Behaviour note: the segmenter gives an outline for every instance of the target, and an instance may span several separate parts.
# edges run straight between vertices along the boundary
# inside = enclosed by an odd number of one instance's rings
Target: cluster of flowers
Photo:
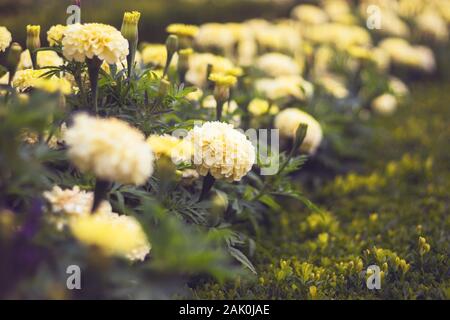
[[[311,101],[322,93],[336,102],[360,95],[359,91],[354,92],[349,88],[363,81],[363,75],[368,71],[374,71],[374,75],[386,78],[388,84],[384,92],[375,92],[368,102],[376,112],[388,114],[394,111],[398,103],[409,91],[401,80],[389,74],[394,66],[430,73],[435,67],[433,52],[425,46],[412,45],[407,41],[415,33],[441,43],[448,41],[449,1],[378,1],[383,21],[381,28],[372,34],[360,24],[366,20],[368,2],[362,0],[357,9],[344,0],[325,0],[321,6],[299,5],[292,10],[291,18],[271,23],[264,20],[252,20],[241,23],[210,23],[199,26],[172,24],[166,29],[170,35],[166,45],[143,43],[138,47],[137,27],[140,16],[138,12],[126,12],[121,32],[112,26],[96,23],[52,26],[47,33],[48,48],[40,51],[40,26],[27,26],[27,50],[23,51],[19,44],[14,43],[7,28],[0,27],[0,52],[7,55],[6,72],[2,76],[0,83],[9,84],[24,96],[34,90],[40,90],[63,96],[82,94],[88,89],[85,83],[68,72],[48,73],[53,67],[84,64],[91,88],[91,103],[97,112],[97,84],[100,68],[107,73],[127,68],[129,77],[133,68],[144,70],[150,66],[163,85],[169,81],[168,73],[174,70],[180,81],[196,87],[186,98],[198,109],[216,109],[216,119],[195,127],[183,139],[153,134],[147,137],[141,131],[124,121],[113,117],[103,118],[82,113],[77,114],[62,138],[68,149],[66,154],[80,172],[94,174],[98,181],[138,185],[145,185],[153,174],[155,158],[170,157],[178,162],[192,162],[195,174],[233,182],[241,180],[252,168],[257,160],[255,146],[235,127],[262,126],[277,128],[284,140],[293,140],[301,123],[309,125],[300,147],[301,152],[313,154],[318,151],[324,136],[320,123],[306,111]],[[95,204],[93,194],[82,191],[77,187],[66,190],[57,187],[45,194],[55,213],[63,213],[74,235],[83,242],[101,247],[107,252],[142,260],[151,248],[139,223],[132,218],[115,214],[108,203]],[[243,114],[250,115],[250,123],[244,123]],[[245,99],[236,98],[249,93]],[[222,122],[224,116],[230,123]],[[338,72],[337,63],[343,72]]]

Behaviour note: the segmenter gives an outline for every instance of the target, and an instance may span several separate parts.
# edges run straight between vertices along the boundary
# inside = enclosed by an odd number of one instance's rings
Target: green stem
[[[96,57],[92,58],[94,59],[89,59],[87,62],[89,78],[91,86],[92,98],[93,109],[95,110],[95,114],[98,115],[98,81],[99,73],[102,62],[101,60]]]
[[[216,180],[215,179],[209,172],[204,178],[203,180],[203,184],[201,193],[199,198],[199,202],[200,202],[205,199],[209,192],[212,188]]]

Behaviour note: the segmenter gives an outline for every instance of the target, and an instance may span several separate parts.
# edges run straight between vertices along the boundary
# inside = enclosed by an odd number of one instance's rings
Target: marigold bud
[[[26,43],[27,47],[30,51],[30,52],[37,49],[41,47],[40,36],[40,26],[38,25],[27,25],[27,36]]]

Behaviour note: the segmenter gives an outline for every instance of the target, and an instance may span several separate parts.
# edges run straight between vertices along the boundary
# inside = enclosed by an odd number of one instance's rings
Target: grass
[[[447,145],[450,140],[450,110],[446,104],[450,99],[450,83],[415,83],[412,88],[412,98],[391,117],[376,116],[369,122],[373,130],[370,137],[358,138],[365,161],[358,164],[358,172],[350,171],[343,175],[331,177],[319,188],[309,190],[309,195],[324,211],[320,213],[315,213],[287,205],[285,209],[271,217],[272,222],[262,235],[253,258],[259,275],[252,279],[242,279],[225,285],[212,282],[205,282],[193,288],[193,295],[199,298],[264,299],[450,299],[450,293],[450,193],[450,153]],[[382,272],[381,290],[369,290],[366,285],[366,270],[368,265],[379,265]]]

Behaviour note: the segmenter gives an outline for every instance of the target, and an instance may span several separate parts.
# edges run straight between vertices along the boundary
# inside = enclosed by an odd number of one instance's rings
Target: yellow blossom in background
[[[196,36],[199,30],[197,26],[192,25],[180,24],[170,24],[166,29],[167,32],[181,37],[190,37],[192,38]]]
[[[42,76],[45,72],[45,70],[39,70],[28,69],[24,70],[17,71],[12,81],[12,86],[18,90],[19,91],[24,91],[31,87],[33,87],[35,81]]]
[[[89,213],[93,203],[93,192],[89,192],[81,190],[79,186],[75,186],[71,189],[63,189],[58,186],[54,186],[52,190],[44,192],[44,196],[50,203],[52,207],[52,211],[56,213],[60,213],[72,215],[72,214],[81,215],[87,213]],[[111,205],[107,201],[103,201],[99,208],[97,212],[112,212]]]
[[[193,144],[194,152],[192,159],[194,165],[200,175],[205,176],[209,173],[216,179],[224,179],[228,181],[240,181],[251,169],[256,159],[256,153],[254,147],[244,134],[239,131],[234,129],[232,125],[225,123],[216,121],[214,122],[207,122],[200,126],[196,126],[190,131],[185,139]]]
[[[430,37],[436,41],[441,42],[447,42],[449,37],[448,27],[446,21],[435,11],[429,9],[422,13],[416,18],[416,22],[419,33],[426,38]]]
[[[429,48],[422,46],[413,46],[409,44],[406,40],[399,38],[386,38],[380,42],[379,47],[383,49],[389,56],[392,63],[417,69],[426,72],[432,72],[435,68],[435,60],[433,52]]]
[[[192,148],[192,144],[176,137],[171,136],[166,134],[167,135],[152,135],[147,138],[147,142],[150,146],[154,153],[156,160],[164,156],[170,158],[176,164],[184,162],[188,162],[191,158],[193,152]]]
[[[6,27],[0,26],[0,52],[4,52],[9,46],[12,40],[12,38],[11,34]]]
[[[53,76],[49,78],[45,77],[41,77],[45,74],[46,70],[44,69],[32,70],[34,69],[26,69],[17,71],[12,82],[12,86],[20,92],[22,92],[30,88],[34,88],[50,93],[55,93],[59,92],[65,95],[71,94],[72,90],[71,84],[68,80],[64,78],[60,78]]]
[[[86,245],[93,246],[98,248],[108,255],[120,256],[133,261],[138,260],[143,261],[150,251],[151,246],[141,225],[134,217],[115,214],[117,213],[98,213],[90,215],[84,215],[71,218],[69,225],[71,230],[75,238]]]
[[[237,82],[237,78],[235,76],[231,75],[225,75],[218,73],[211,73],[209,77],[209,80],[215,83],[217,86],[230,87],[234,86]]]
[[[190,101],[198,101],[202,98],[203,94],[203,91],[201,89],[197,88],[195,88],[195,90],[191,92],[186,95],[186,99]]]
[[[407,86],[403,81],[396,77],[391,76],[388,83],[390,91],[397,97],[404,97],[408,95],[409,95],[409,90]]]
[[[167,59],[167,50],[165,45],[161,44],[147,44],[143,49],[141,53],[143,63],[147,65],[148,64],[154,65],[160,67],[164,67],[166,63]]]
[[[53,215],[47,217],[56,227],[58,230],[62,230],[69,222],[71,216],[89,215],[93,204],[94,196],[93,192],[82,191],[78,186],[75,186],[71,189],[63,189],[58,186],[54,186],[52,189],[43,193],[44,197],[50,204]],[[96,211],[98,213],[112,213],[112,208],[109,202],[104,200],[101,203]]]
[[[349,92],[345,84],[343,79],[338,77],[338,76],[330,74],[326,74],[324,75],[323,75],[319,78],[317,80],[318,85],[322,87],[327,93],[338,99],[342,99],[347,97],[349,94]]]
[[[279,109],[280,108],[276,105],[274,104],[270,104],[267,100],[256,98],[251,101],[250,102],[248,106],[248,110],[252,115],[256,116],[260,116],[268,113],[273,115],[274,114],[278,113]]]
[[[117,29],[109,25],[97,23],[89,23],[87,24],[74,24],[67,27],[62,41],[64,57],[69,60],[74,60],[78,62],[84,62],[87,58],[91,59],[95,57],[105,61],[110,64],[114,64],[123,60],[125,60],[129,52],[129,47],[128,42]]]
[[[429,252],[431,250],[431,246],[427,242],[426,238],[422,237],[419,237],[419,254],[422,256]]]
[[[255,66],[269,76],[274,77],[282,76],[299,75],[300,73],[300,68],[296,61],[292,58],[286,55],[279,53],[268,53],[259,57],[255,62]]]
[[[289,108],[281,111],[276,117],[274,123],[275,128],[280,129],[280,136],[293,139],[300,124],[307,124],[308,126],[305,138],[300,148],[303,151],[312,154],[316,152],[321,143],[323,136],[323,134],[321,126],[317,120],[307,113],[295,108]]]
[[[230,51],[236,42],[237,40],[234,34],[233,30],[224,24],[214,23],[208,23],[201,26],[195,38],[195,43],[204,48],[217,48],[221,49],[226,53]]]
[[[67,28],[67,26],[59,24],[51,27],[47,32],[47,40],[50,46],[55,46],[61,43],[65,32]]]
[[[234,73],[239,70],[230,60],[224,57],[219,56],[208,53],[195,53],[190,56],[189,63],[189,69],[186,75],[186,79],[188,82],[201,88],[206,84],[207,76],[207,71],[208,65],[212,65],[212,73],[216,73],[225,74]]]
[[[282,76],[274,79],[270,78],[264,78],[258,79],[255,83],[255,88],[261,95],[267,99],[274,101],[279,99],[288,98],[295,98],[299,100],[307,100],[312,96],[314,89],[313,85],[299,76]]]
[[[63,59],[55,52],[51,50],[43,50],[38,52],[37,53],[37,63],[38,67],[42,68],[47,67],[60,66],[64,64]],[[29,50],[27,49],[21,53],[20,59],[18,67],[19,70],[32,68],[32,64],[31,57]]]
[[[307,40],[317,44],[331,44],[338,48],[345,48],[352,45],[363,46],[370,46],[372,41],[370,34],[365,28],[355,25],[347,25],[335,23],[324,23],[326,24],[313,25],[306,28],[302,29],[302,35]]]
[[[390,115],[396,111],[397,107],[397,100],[395,96],[391,94],[383,94],[383,95],[376,97],[372,102],[371,108],[377,113],[384,115]]]
[[[144,184],[153,172],[153,154],[150,146],[146,143],[144,135],[137,129],[132,127],[127,123],[121,120],[114,118],[100,119],[82,113],[75,116],[73,126],[66,130],[64,138],[68,146],[68,155],[70,160],[83,172],[93,172],[97,178],[109,181],[115,181],[124,184],[131,184],[140,185]]]
[[[301,4],[296,7],[292,10],[291,15],[294,19],[306,24],[313,24],[313,25],[326,23],[329,19],[328,14],[320,8],[314,5],[305,4]]]

